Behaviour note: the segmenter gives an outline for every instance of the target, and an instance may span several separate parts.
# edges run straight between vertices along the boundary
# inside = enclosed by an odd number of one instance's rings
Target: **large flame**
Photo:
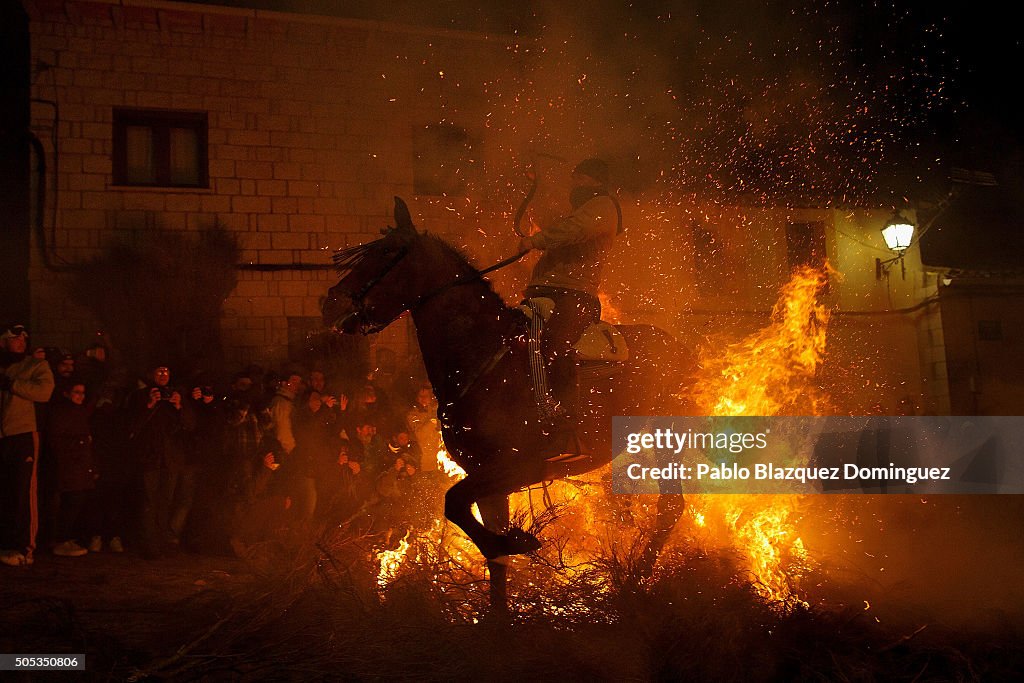
[[[395,578],[410,547],[408,532],[395,549],[381,551],[378,555],[379,567],[377,581],[379,589],[384,589]]]
[[[818,301],[827,281],[827,274],[821,269],[805,266],[794,271],[773,309],[769,325],[740,341],[715,350],[702,358],[700,375],[695,385],[694,400],[702,414],[717,416],[813,415],[821,413],[828,402],[814,383],[815,374],[824,356],[829,310]],[[797,591],[799,578],[808,554],[793,527],[801,497],[781,495],[720,495],[699,497],[689,502],[701,510],[702,519],[713,517],[726,521],[723,529],[732,545],[745,556],[756,589],[764,598],[785,603],[799,602]]]
[[[827,281],[826,273],[806,265],[794,271],[790,280],[781,290],[779,299],[773,308],[769,325],[741,341],[705,354],[701,360],[701,371],[692,396],[702,414],[718,416],[759,416],[820,414],[823,398],[812,381],[824,354],[829,311],[817,300]]]

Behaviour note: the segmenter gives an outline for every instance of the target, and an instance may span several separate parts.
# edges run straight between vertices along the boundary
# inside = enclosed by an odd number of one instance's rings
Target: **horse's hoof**
[[[541,543],[534,535],[519,529],[512,529],[505,537],[506,550],[509,555],[527,554],[535,551],[541,548]]]
[[[495,562],[499,564],[508,564],[512,561],[510,556],[526,554],[536,551],[541,547],[541,543],[534,535],[519,529],[514,529],[502,536],[498,536],[485,547],[480,548],[487,562]]]

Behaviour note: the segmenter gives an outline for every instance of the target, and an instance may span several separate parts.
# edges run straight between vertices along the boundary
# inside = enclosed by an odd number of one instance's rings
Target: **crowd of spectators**
[[[111,365],[106,345],[97,342],[77,355],[58,349],[31,346],[25,326],[9,325],[0,332],[0,561],[11,566],[31,564],[38,547],[66,557],[131,549],[152,560],[177,551],[183,544],[205,552],[229,551],[244,556],[254,545],[274,537],[310,535],[328,523],[379,535],[384,544],[399,538],[422,510],[426,493],[440,481],[436,457],[440,444],[436,404],[429,385],[422,385],[405,402],[371,377],[344,386],[318,368],[288,367],[278,374],[253,365],[229,375],[202,373],[179,379],[165,363],[153,363],[139,379]]]

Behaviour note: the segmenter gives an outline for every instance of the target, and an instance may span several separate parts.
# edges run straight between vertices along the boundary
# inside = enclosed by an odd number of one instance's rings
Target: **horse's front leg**
[[[445,497],[445,517],[464,531],[479,549],[487,560],[493,560],[504,556],[528,553],[539,548],[541,543],[532,535],[521,530],[514,530],[505,534],[496,533],[486,527],[472,515],[472,505],[486,498],[505,497],[513,492],[531,484],[534,480],[523,477],[511,478],[497,476],[484,470],[469,475],[449,489]]]
[[[508,614],[508,596],[507,591],[508,565],[502,561],[488,560],[487,565],[489,578],[490,598],[490,606],[492,614],[500,617]],[[486,527],[493,531],[500,532],[506,531],[509,523],[509,496],[496,496],[489,498],[484,498],[478,502],[481,517]]]

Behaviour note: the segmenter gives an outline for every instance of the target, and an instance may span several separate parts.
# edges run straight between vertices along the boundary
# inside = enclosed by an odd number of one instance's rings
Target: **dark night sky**
[[[771,31],[773,23],[799,21],[799,15],[813,7],[813,13],[843,27],[849,43],[858,46],[858,51],[868,68],[880,68],[893,57],[905,61],[928,59],[931,68],[950,76],[948,96],[962,103],[955,114],[997,125],[1019,141],[1024,124],[1006,102],[1007,84],[1014,78],[1011,70],[1022,63],[1024,44],[1015,23],[995,12],[998,8],[965,3],[952,4],[925,2],[882,3],[865,1],[817,2],[735,2],[662,0],[653,2],[633,3],[603,0],[574,7],[579,22],[594,31],[603,22],[612,33],[620,28],[619,20],[625,12],[638,27],[646,23],[657,30],[657,19],[671,13],[698,16],[707,26],[725,31],[734,23],[756,30]],[[537,2],[483,3],[460,0],[442,0],[425,5],[413,0],[397,0],[383,5],[373,0],[218,0],[205,3],[332,15],[460,29],[506,32],[515,31],[536,35],[543,30],[545,4]],[[922,31],[930,25],[942,31],[941,46],[931,52],[921,47]],[[964,121],[951,115],[936,121],[952,132],[962,129]]]

